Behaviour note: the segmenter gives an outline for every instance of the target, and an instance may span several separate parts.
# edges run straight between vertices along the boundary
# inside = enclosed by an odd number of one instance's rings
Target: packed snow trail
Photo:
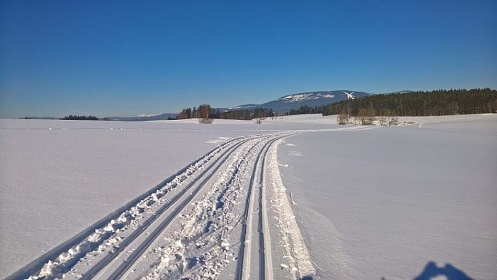
[[[184,278],[193,279],[313,279],[315,271],[292,210],[290,202],[280,176],[276,153],[278,145],[285,138],[305,131],[286,131],[241,137],[226,142],[140,197],[120,212],[109,215],[105,221],[85,231],[86,235],[65,244],[55,256],[38,262],[14,274],[17,278],[44,279],[176,279]]]
[[[259,269],[259,279],[272,279],[272,264],[268,229],[267,220],[267,215],[265,201],[266,198],[261,193],[266,190],[262,188],[264,181],[264,162],[270,145],[277,139],[267,143],[261,151],[255,162],[251,179],[249,193],[247,200],[245,212],[246,221],[243,226],[240,253],[241,258],[238,259],[237,274],[237,279],[251,279],[251,276],[255,276],[255,270]],[[255,216],[254,205],[256,200],[258,200],[258,219],[254,220]],[[254,262],[252,259],[253,251],[259,251],[258,262]],[[258,226],[258,234],[254,233],[252,229]],[[257,264],[251,269],[251,263]],[[254,255],[254,259],[258,257]],[[264,214],[265,219],[262,218]]]

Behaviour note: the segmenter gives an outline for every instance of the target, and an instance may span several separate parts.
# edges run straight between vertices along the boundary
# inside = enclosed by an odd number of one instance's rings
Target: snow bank
[[[305,279],[305,277],[311,277],[315,274],[315,270],[311,262],[311,258],[308,251],[296,220],[292,210],[291,205],[281,178],[277,157],[277,148],[282,140],[278,140],[269,150],[271,181],[272,186],[271,189],[274,193],[275,201],[278,205],[276,208],[278,213],[278,221],[282,238],[285,243],[286,255],[292,266],[296,268],[297,273],[299,279]]]

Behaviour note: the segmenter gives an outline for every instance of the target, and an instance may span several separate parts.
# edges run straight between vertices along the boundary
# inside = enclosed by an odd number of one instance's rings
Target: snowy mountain
[[[257,107],[270,108],[277,112],[285,113],[293,109],[297,109],[304,105],[312,107],[325,105],[349,99],[353,99],[371,95],[370,93],[346,90],[337,90],[335,91],[323,91],[299,93],[284,96],[272,101],[267,102],[259,105],[255,104],[242,105],[231,108],[231,110],[240,109],[252,109]]]

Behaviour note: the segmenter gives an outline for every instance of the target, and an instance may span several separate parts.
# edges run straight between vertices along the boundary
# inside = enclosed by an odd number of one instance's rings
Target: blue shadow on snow
[[[428,280],[438,276],[445,276],[449,280],[470,280],[472,279],[461,270],[458,269],[450,264],[446,264],[445,267],[439,267],[433,262],[429,262],[424,269],[421,274],[413,280]]]

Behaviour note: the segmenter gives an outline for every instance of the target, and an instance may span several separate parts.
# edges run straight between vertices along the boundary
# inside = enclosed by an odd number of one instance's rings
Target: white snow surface
[[[286,131],[295,135],[283,139],[278,148],[278,168],[271,168],[271,178],[283,177],[276,189],[286,191],[295,217],[288,222],[298,224],[300,231],[292,246],[308,249],[312,264],[300,264],[301,272],[316,271],[316,279],[404,279],[418,276],[428,262],[449,263],[476,279],[495,279],[497,275],[497,181],[497,115],[483,115],[411,118],[400,119],[414,122],[411,126],[381,128],[336,126],[336,116],[305,115],[266,120],[259,126],[252,121],[217,120],[211,125],[198,124],[197,120],[142,122],[56,121],[46,120],[0,120],[0,250],[4,256],[0,261],[0,277],[4,278],[158,184],[163,180],[220,145],[240,136]],[[226,252],[232,245],[224,240],[220,245]],[[240,182],[244,181],[245,172],[239,171]],[[235,188],[234,197],[242,195]],[[281,262],[281,270],[289,266]]]
[[[412,279],[420,274],[429,261],[434,261],[441,267],[449,263],[475,279],[497,279],[497,152],[497,119],[495,115],[475,115],[469,116],[425,117],[421,118],[401,118],[402,121],[416,121],[413,126],[380,128],[350,132],[319,132],[296,135],[286,139],[287,144],[280,146],[279,161],[284,167],[281,172],[284,183],[293,194],[297,218],[300,222],[313,260],[318,268],[318,278],[326,279]]]
[[[300,101],[316,99],[325,98],[333,98],[336,96],[335,95],[328,93],[302,93],[300,94],[296,94],[285,96],[280,98],[280,100],[284,100],[285,103],[300,102]]]

